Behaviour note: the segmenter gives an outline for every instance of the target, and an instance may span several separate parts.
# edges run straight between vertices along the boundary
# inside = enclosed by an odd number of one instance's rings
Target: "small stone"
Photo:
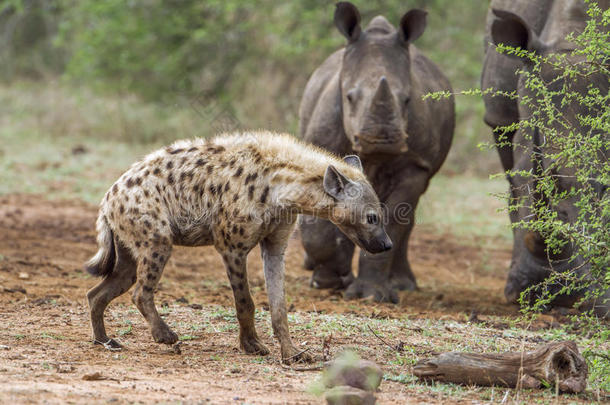
[[[373,405],[377,402],[375,396],[370,392],[349,386],[336,386],[325,393],[325,398],[328,405]]]
[[[98,372],[93,372],[95,373],[85,374],[82,378],[83,380],[88,381],[96,381],[108,379],[100,373]]]
[[[75,145],[72,149],[71,151],[73,155],[85,154],[88,153],[88,149],[83,145]]]
[[[24,279],[22,280],[29,279],[30,277],[30,275],[28,273],[24,272],[20,272],[18,276],[19,279]]]
[[[17,286],[16,287],[10,288],[3,287],[3,291],[9,293],[14,293],[18,292],[23,294],[27,294],[27,292],[23,287]]]
[[[194,304],[190,304],[189,307],[196,310],[201,310],[203,308],[202,305],[193,303]]]
[[[172,351],[176,354],[182,354],[181,347],[182,342],[176,342],[172,347]]]
[[[379,387],[383,376],[383,372],[378,365],[371,361],[343,356],[330,364],[325,377],[325,383],[326,387],[332,387],[345,385],[373,392]]]
[[[74,371],[74,367],[72,365],[66,364],[59,364],[58,366],[57,364],[57,369],[58,373],[70,373]]]

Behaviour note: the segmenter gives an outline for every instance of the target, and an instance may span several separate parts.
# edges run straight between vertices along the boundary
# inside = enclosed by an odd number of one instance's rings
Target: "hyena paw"
[[[264,356],[270,353],[269,349],[260,341],[258,337],[254,336],[255,337],[242,338],[240,344],[242,348],[246,353],[251,354],[255,354]]]
[[[161,326],[152,329],[153,340],[157,343],[170,344],[170,345],[176,343],[178,340],[178,335],[174,332],[166,325],[162,324]]]
[[[312,363],[315,361],[314,357],[305,351],[298,349],[294,347],[289,347],[291,348],[282,351],[282,362],[286,364],[301,363]]]
[[[96,339],[95,339],[93,344],[102,345],[105,349],[113,351],[120,351],[123,347],[119,342],[114,339],[108,339],[107,341],[103,342]]]

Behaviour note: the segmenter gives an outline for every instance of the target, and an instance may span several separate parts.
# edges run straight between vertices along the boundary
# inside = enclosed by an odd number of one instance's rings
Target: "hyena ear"
[[[363,171],[363,167],[361,161],[357,155],[348,155],[343,158],[344,162],[345,162],[349,165],[361,171],[362,172]]]
[[[350,181],[332,165],[329,165],[326,170],[323,181],[323,185],[325,192],[335,199],[337,200],[341,200],[345,198],[345,188]]]

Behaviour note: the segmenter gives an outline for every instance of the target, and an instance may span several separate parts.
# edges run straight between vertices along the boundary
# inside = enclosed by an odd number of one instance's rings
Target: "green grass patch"
[[[49,332],[42,332],[40,335],[40,337],[46,339],[63,340],[67,339],[66,337],[58,334],[56,334]]]
[[[441,172],[431,180],[428,190],[422,197],[416,210],[416,224],[423,225],[431,227],[440,233],[448,233],[460,237],[460,241],[471,242],[475,238],[479,241],[483,239],[492,242],[509,243],[512,239],[508,216],[504,209],[506,205],[505,201],[496,196],[508,191],[508,184],[504,179],[498,178],[491,179],[466,175],[446,175]]]

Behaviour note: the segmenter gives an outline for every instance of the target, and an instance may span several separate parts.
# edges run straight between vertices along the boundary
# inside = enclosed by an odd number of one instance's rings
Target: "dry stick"
[[[308,352],[310,349],[308,348],[292,356],[285,359],[282,359],[282,361],[287,361],[299,356],[304,353]]]
[[[322,370],[323,366],[300,367],[293,367],[283,364],[283,361],[287,361],[300,355],[311,350],[308,348],[286,359],[284,359],[280,361],[280,365],[282,368],[291,370],[296,371],[315,371]]]
[[[325,367],[322,365],[318,366],[302,367],[293,367],[285,365],[281,363],[280,362],[281,367],[288,370],[296,371],[300,372],[313,371],[319,371],[323,369]]]
[[[502,353],[461,353],[453,352],[441,354],[430,359],[420,361],[413,367],[413,373],[421,379],[456,383],[468,385],[473,384],[486,386],[495,385],[518,388],[516,394],[518,399],[520,394],[519,390],[523,388],[539,388],[549,382],[555,382],[559,376],[559,392],[582,392],[586,387],[588,369],[585,359],[579,352],[576,343],[569,341],[545,344],[532,351],[526,351]]]
[[[370,325],[367,324],[368,329],[372,332],[375,337],[376,337],[382,342],[393,350],[396,351],[398,351],[396,347],[391,345],[378,335],[377,334],[370,326]]]

